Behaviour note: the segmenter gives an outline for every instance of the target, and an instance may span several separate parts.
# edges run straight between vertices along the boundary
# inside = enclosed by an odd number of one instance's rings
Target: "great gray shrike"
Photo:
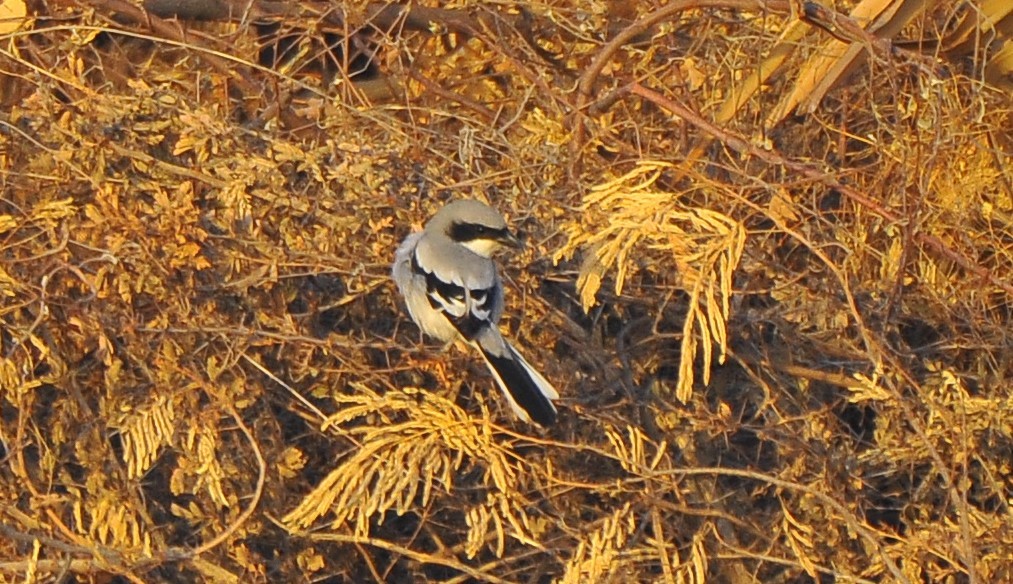
[[[407,305],[411,317],[425,334],[447,344],[462,340],[478,349],[513,410],[521,419],[547,427],[555,422],[558,413],[552,401],[559,397],[555,388],[518,353],[501,335],[498,325],[504,307],[502,283],[491,255],[503,247],[520,247],[520,243],[510,231],[502,215],[486,204],[473,200],[458,200],[445,206],[431,218],[422,231],[410,234],[396,251],[392,275]]]

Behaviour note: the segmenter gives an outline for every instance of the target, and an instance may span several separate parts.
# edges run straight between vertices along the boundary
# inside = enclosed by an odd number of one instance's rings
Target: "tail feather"
[[[503,355],[497,355],[487,350],[480,345],[479,348],[489,368],[516,414],[525,421],[533,421],[542,426],[549,426],[555,423],[557,416],[557,410],[551,401],[559,397],[555,388],[510,345],[506,344],[507,352]]]

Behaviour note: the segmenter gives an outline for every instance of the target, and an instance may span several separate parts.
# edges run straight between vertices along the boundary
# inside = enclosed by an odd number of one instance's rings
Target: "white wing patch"
[[[465,339],[471,340],[485,328],[496,325],[492,320],[495,299],[497,298],[495,288],[497,280],[493,278],[490,288],[467,289],[456,281],[448,282],[434,271],[428,271],[422,266],[417,253],[413,256],[412,269],[426,280],[426,293],[431,306],[445,315]]]

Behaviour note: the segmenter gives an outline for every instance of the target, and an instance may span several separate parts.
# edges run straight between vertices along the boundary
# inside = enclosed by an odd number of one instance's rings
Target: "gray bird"
[[[422,231],[410,234],[396,251],[392,275],[407,305],[411,317],[425,334],[449,345],[461,339],[478,349],[513,410],[522,420],[548,426],[555,422],[558,413],[552,401],[559,398],[556,389],[503,338],[498,327],[504,305],[502,284],[491,255],[503,247],[520,248],[520,243],[510,231],[502,215],[486,204],[473,200],[458,200],[445,206],[431,218]]]

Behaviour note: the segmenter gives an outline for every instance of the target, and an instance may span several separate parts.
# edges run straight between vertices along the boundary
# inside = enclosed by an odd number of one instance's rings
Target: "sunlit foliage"
[[[1008,3],[710,1],[394,4],[73,0],[43,3],[1,0],[0,10],[0,581],[161,582],[1013,582],[1013,461],[1013,196]],[[447,200],[483,198],[503,211],[528,245],[500,260],[508,297],[504,331],[560,390],[560,422],[546,431],[515,420],[474,355],[426,343],[407,318],[387,274],[397,244]]]

